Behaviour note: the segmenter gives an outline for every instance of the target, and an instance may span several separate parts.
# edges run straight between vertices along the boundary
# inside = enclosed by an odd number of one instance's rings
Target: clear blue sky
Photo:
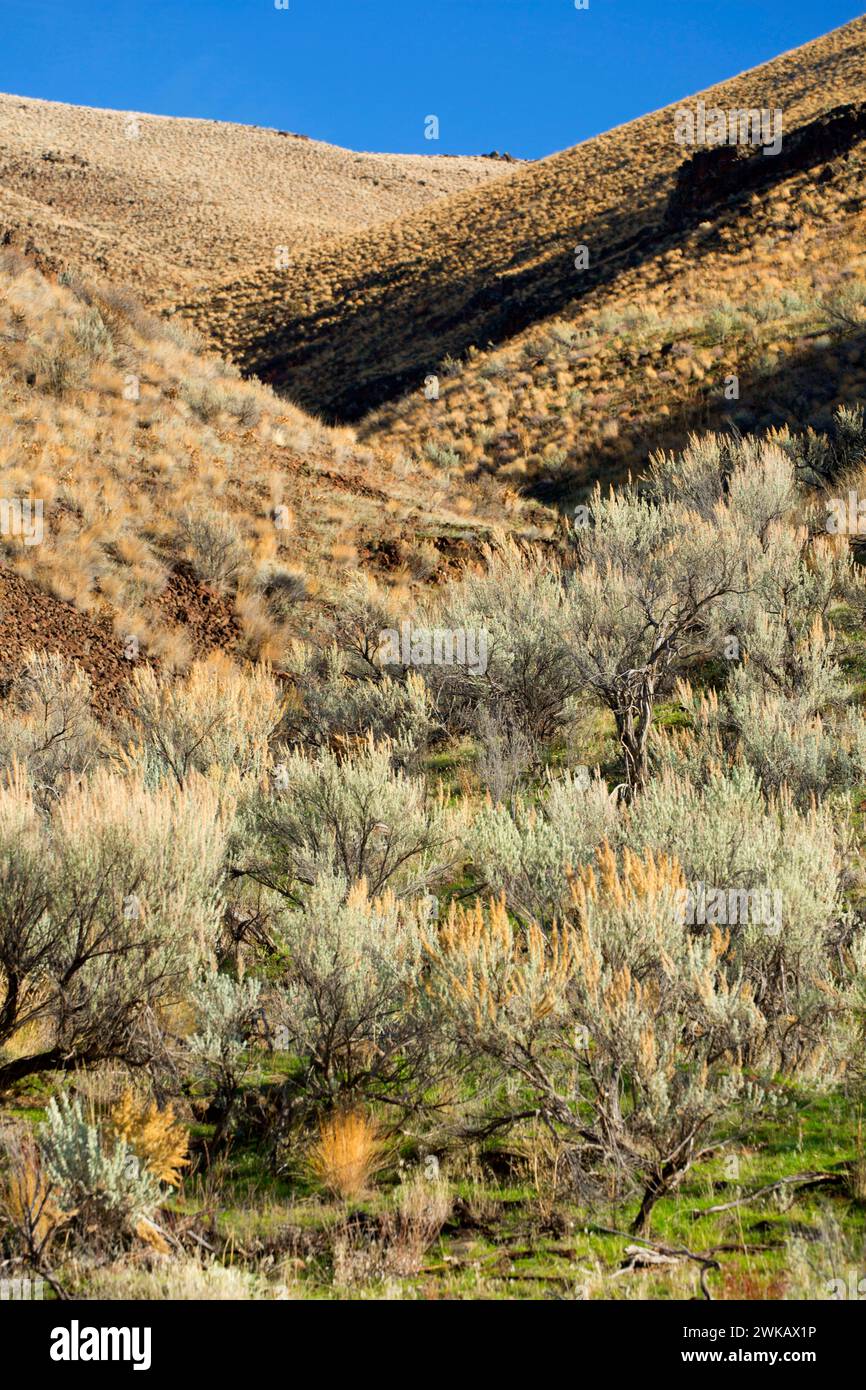
[[[575,11],[574,0],[289,0],[289,9],[277,9],[273,0],[0,0],[0,91],[138,112],[204,117],[281,128],[362,150],[479,154],[495,148],[529,158],[551,153],[769,59],[857,16],[863,5],[837,0],[590,0],[589,10]],[[434,114],[440,119],[439,143],[424,139],[424,117]]]

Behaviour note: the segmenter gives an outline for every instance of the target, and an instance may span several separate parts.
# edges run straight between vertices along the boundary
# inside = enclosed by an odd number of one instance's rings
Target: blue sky
[[[0,0],[0,91],[148,113],[205,117],[291,130],[357,149],[431,153],[481,153],[495,148],[524,157],[544,156],[757,64],[857,16],[862,4],[827,0],[589,0],[589,9],[577,12],[573,0],[288,0],[289,9],[277,9],[273,0]],[[439,142],[424,139],[427,115],[440,118]]]

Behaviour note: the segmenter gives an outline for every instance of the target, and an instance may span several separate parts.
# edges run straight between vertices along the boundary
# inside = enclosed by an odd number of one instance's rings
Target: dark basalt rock
[[[838,158],[866,137],[866,101],[839,106],[782,136],[781,149],[775,154],[766,154],[760,145],[719,145],[697,150],[681,167],[667,207],[665,225],[670,227],[682,221],[704,216],[708,210],[719,204]]]

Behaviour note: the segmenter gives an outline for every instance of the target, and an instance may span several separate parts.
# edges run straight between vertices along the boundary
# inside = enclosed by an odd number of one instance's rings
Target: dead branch
[[[804,1186],[809,1186],[839,1178],[839,1173],[816,1171],[801,1173],[789,1176],[725,1203],[715,1205],[702,1209],[694,1209],[690,1214],[691,1220],[697,1220],[704,1216],[730,1210],[759,1198],[788,1185],[796,1184]]]

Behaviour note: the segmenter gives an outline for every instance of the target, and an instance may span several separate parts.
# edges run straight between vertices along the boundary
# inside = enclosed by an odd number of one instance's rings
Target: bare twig
[[[786,1186],[795,1184],[808,1186],[835,1179],[839,1177],[838,1173],[816,1171],[801,1173],[789,1176],[725,1203],[715,1205],[701,1209],[694,1209],[690,1214],[692,1220],[697,1220],[706,1215],[719,1213],[736,1208]]]

